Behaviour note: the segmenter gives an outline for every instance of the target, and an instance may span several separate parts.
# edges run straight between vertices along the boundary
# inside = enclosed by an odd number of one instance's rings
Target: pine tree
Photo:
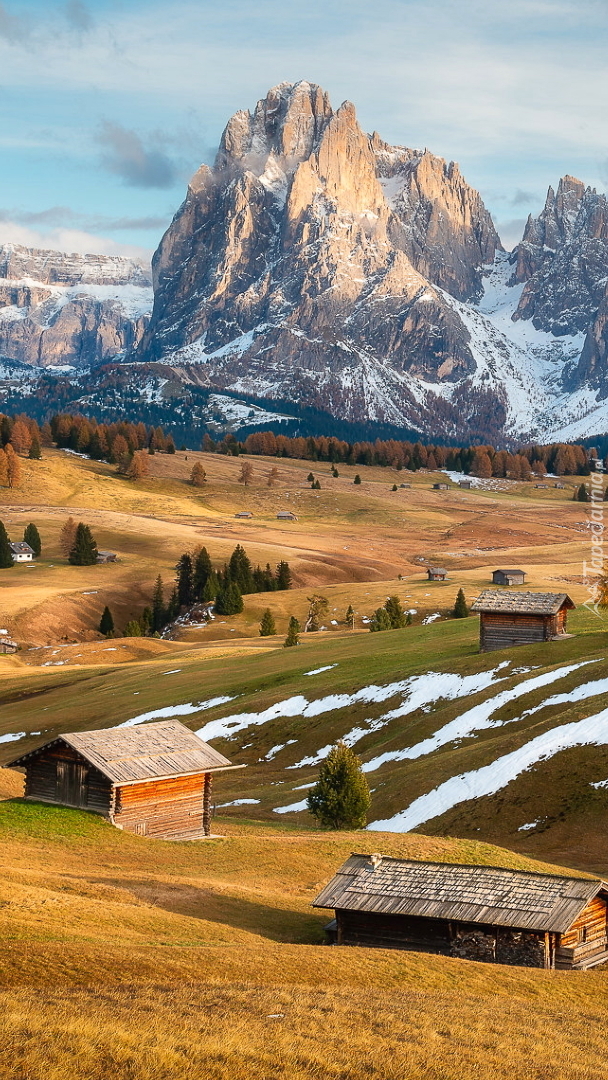
[[[392,489],[393,493],[394,492],[398,490],[398,486],[395,484],[393,484]]]
[[[73,546],[68,557],[68,561],[73,565],[92,565],[96,563],[98,554],[97,545],[88,526],[80,522],[77,527]]]
[[[399,600],[397,596],[390,596],[387,600],[384,606],[390,620],[391,629],[403,628],[406,624],[406,617]]]
[[[24,542],[28,543],[37,558],[41,556],[41,540],[39,532],[35,524],[29,523],[24,531]]]
[[[15,565],[12,556],[9,539],[4,524],[0,521],[0,568],[10,568]]]
[[[334,464],[332,467],[332,475],[334,478],[338,478],[339,474],[338,470]]]
[[[360,485],[362,481],[361,482],[361,478],[359,474],[356,474],[353,483],[357,485]]]
[[[208,580],[213,571],[211,560],[207,550],[204,546],[197,554],[194,562],[193,575],[193,588],[195,599],[201,599]]]
[[[159,632],[165,624],[164,588],[161,576],[159,575],[156,580],[152,598],[151,628],[152,632]]]
[[[321,827],[335,830],[364,828],[371,803],[369,788],[361,767],[361,761],[345,743],[340,741],[334,745],[320,768],[317,782],[310,792],[307,801],[308,810],[317,820]]]
[[[29,459],[34,460],[40,460],[42,455],[41,454],[41,447],[39,439],[37,435],[34,435],[29,451],[28,455]]]
[[[580,486],[576,497],[577,501],[586,503],[590,501],[588,492],[587,487],[583,482]]]
[[[315,479],[314,474],[311,472],[310,471],[307,477],[307,481],[310,483],[313,483]]]
[[[272,636],[276,634],[276,625],[271,611],[268,607],[264,612],[260,624],[259,632],[260,636]]]
[[[352,630],[355,628],[355,611],[350,603],[345,614],[345,620]]]
[[[457,595],[453,611],[452,613],[454,618],[465,618],[469,616],[469,609],[467,605],[464,592],[462,588],[460,588]]]
[[[289,622],[287,636],[284,643],[284,647],[293,647],[299,645],[300,622],[292,615]]]
[[[253,573],[251,563],[243,547],[239,544],[234,550],[231,556],[228,566],[228,575],[229,579],[237,584],[242,595],[243,594],[254,592],[254,584]]]
[[[142,635],[145,636],[150,633],[152,621],[152,609],[147,605],[143,610],[141,615],[138,621],[141,629]]]
[[[63,525],[60,535],[59,545],[63,555],[68,558],[73,547],[76,535],[77,525],[73,517],[69,517]]]
[[[194,601],[194,592],[193,569],[192,558],[189,553],[184,553],[181,557],[176,567],[177,577],[177,593],[180,606],[191,606]]]
[[[123,635],[125,637],[141,637],[142,635],[141,627],[139,621],[135,620],[130,620],[127,624],[124,630]]]
[[[374,613],[370,622],[369,627],[370,632],[378,632],[392,629],[390,617],[385,607],[379,607]]]
[[[228,580],[225,585],[221,587],[216,598],[215,609],[217,613],[223,615],[232,615],[237,614],[243,611],[243,601],[241,592],[236,581],[232,580]]]
[[[282,559],[277,566],[276,571],[276,585],[278,590],[288,590],[291,586],[292,582],[289,564]]]
[[[180,606],[179,598],[177,589],[175,586],[168,602],[166,611],[165,624],[172,622],[179,616]]]
[[[317,479],[312,483],[311,487],[315,490],[319,490],[321,489],[321,485],[319,480]]]
[[[108,606],[105,606],[99,624],[99,632],[107,637],[113,636],[114,626],[114,619]]]
[[[206,603],[209,603],[216,600],[220,587],[218,576],[215,572],[212,572],[209,577],[205,585],[201,596],[201,600]]]
[[[307,618],[304,629],[304,633],[311,632],[317,632],[320,628],[320,621],[329,611],[328,599],[315,593],[312,597],[308,597],[309,607]]]

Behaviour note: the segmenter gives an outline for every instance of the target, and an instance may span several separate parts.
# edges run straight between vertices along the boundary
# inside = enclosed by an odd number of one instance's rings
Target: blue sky
[[[188,178],[202,161],[211,162],[224,125],[234,110],[251,107],[276,82],[306,78],[328,89],[335,108],[347,97],[355,103],[362,126],[397,144],[424,148],[459,162],[466,179],[480,190],[508,245],[517,241],[527,213],[540,210],[549,184],[568,172],[605,191],[608,180],[608,3],[604,0],[313,0],[296,5],[280,0],[175,0],[171,4],[145,0],[0,0],[0,150],[3,162],[0,184],[0,240],[90,251],[141,253],[152,251],[182,199]]]

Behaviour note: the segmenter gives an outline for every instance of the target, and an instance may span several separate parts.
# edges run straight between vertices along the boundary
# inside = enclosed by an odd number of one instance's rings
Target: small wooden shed
[[[169,720],[132,727],[121,727],[64,734],[11,761],[5,767],[24,769],[26,774],[24,795],[26,799],[85,809],[101,814],[117,827],[131,833],[166,839],[197,839],[210,834],[211,789],[213,773],[238,768],[178,721]]]
[[[278,520],[298,521],[298,519],[296,514],[288,510],[283,511],[279,511],[276,516]]]
[[[433,484],[433,490],[448,490],[450,486],[450,485],[444,482],[438,482]]]
[[[471,611],[480,613],[480,649],[485,651],[554,640],[566,634],[567,611],[576,607],[568,594],[521,592],[513,594],[489,589],[483,591],[471,607]]]
[[[20,645],[8,636],[4,635],[0,637],[0,654],[12,654],[18,651],[19,646]]]
[[[446,569],[438,567],[430,567],[430,565],[427,569],[427,574],[428,580],[447,580],[448,573]]]
[[[540,874],[488,866],[432,863],[353,853],[313,902],[314,907],[335,909],[335,925],[332,929],[336,944],[392,948],[441,954],[480,961],[541,968],[576,969],[588,968],[608,960],[608,883],[600,880]]]
[[[113,563],[117,562],[117,553],[107,550],[98,550],[97,558],[96,560],[98,564],[102,564]]]
[[[471,489],[472,487],[472,481],[469,479],[464,479],[459,481],[459,487],[463,488],[464,489]]]
[[[520,569],[498,569],[493,571],[492,578],[493,583],[504,586],[520,585],[525,583],[526,573]]]

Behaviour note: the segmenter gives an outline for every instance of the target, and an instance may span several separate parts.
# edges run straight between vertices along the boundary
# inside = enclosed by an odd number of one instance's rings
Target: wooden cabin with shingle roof
[[[488,589],[483,591],[471,607],[471,611],[480,613],[480,650],[485,651],[550,641],[565,636],[567,611],[576,607],[568,594],[521,592],[513,594],[497,590]]]
[[[210,834],[211,789],[213,773],[238,768],[178,721],[170,720],[155,723],[63,734],[9,763],[5,767],[25,769],[25,799],[85,809],[104,815],[114,826],[129,832],[163,839],[197,839]]]
[[[353,853],[313,903],[314,907],[335,909],[335,940],[338,945],[372,946],[434,953],[481,961],[553,969],[584,969],[608,960],[607,918],[608,914],[608,883],[600,880],[515,871],[497,867],[424,862]]]

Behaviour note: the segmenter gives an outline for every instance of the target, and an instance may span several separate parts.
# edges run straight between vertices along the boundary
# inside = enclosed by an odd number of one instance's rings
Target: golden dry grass
[[[291,593],[251,598],[244,614],[222,627],[219,621],[206,630],[183,632],[186,639],[203,643],[232,636],[255,637],[263,608],[270,605],[282,635],[290,615],[304,616],[307,596],[313,588],[328,594],[333,617],[339,624],[350,602],[361,615],[368,614],[393,591],[422,613],[448,609],[460,585],[471,598],[489,581],[490,568],[507,563],[528,569],[530,588],[568,589],[577,601],[587,597],[582,583],[582,561],[588,545],[585,507],[571,501],[574,481],[567,480],[565,490],[540,490],[531,485],[497,480],[495,490],[434,492],[431,485],[441,474],[396,472],[388,469],[340,466],[340,478],[332,478],[329,465],[283,459],[253,459],[254,481],[246,490],[238,483],[239,459],[190,452],[150,457],[152,477],[136,485],[117,474],[112,466],[79,458],[61,451],[46,450],[42,462],[23,461],[24,481],[18,490],[1,492],[2,517],[12,536],[19,538],[28,521],[35,520],[44,538],[43,558],[34,566],[21,566],[3,573],[0,620],[23,644],[38,645],[94,638],[103,606],[110,604],[119,629],[148,602],[158,572],[170,584],[179,553],[205,544],[219,565],[241,541],[256,564],[289,559],[296,587]],[[118,564],[92,567],[68,567],[57,548],[60,529],[68,514],[90,523],[100,547],[118,551]],[[447,566],[451,581],[428,584],[420,562],[424,559]],[[202,460],[209,479],[205,489],[194,489],[187,481],[194,460]],[[298,522],[278,522],[275,513],[284,507],[296,510]],[[322,481],[321,491],[311,491],[305,479],[310,469]],[[279,483],[268,489],[266,476],[274,465],[279,469]],[[251,520],[235,520],[234,513],[245,508],[255,514]],[[411,488],[390,490],[405,477]],[[360,487],[351,482],[356,471],[364,478]]]

